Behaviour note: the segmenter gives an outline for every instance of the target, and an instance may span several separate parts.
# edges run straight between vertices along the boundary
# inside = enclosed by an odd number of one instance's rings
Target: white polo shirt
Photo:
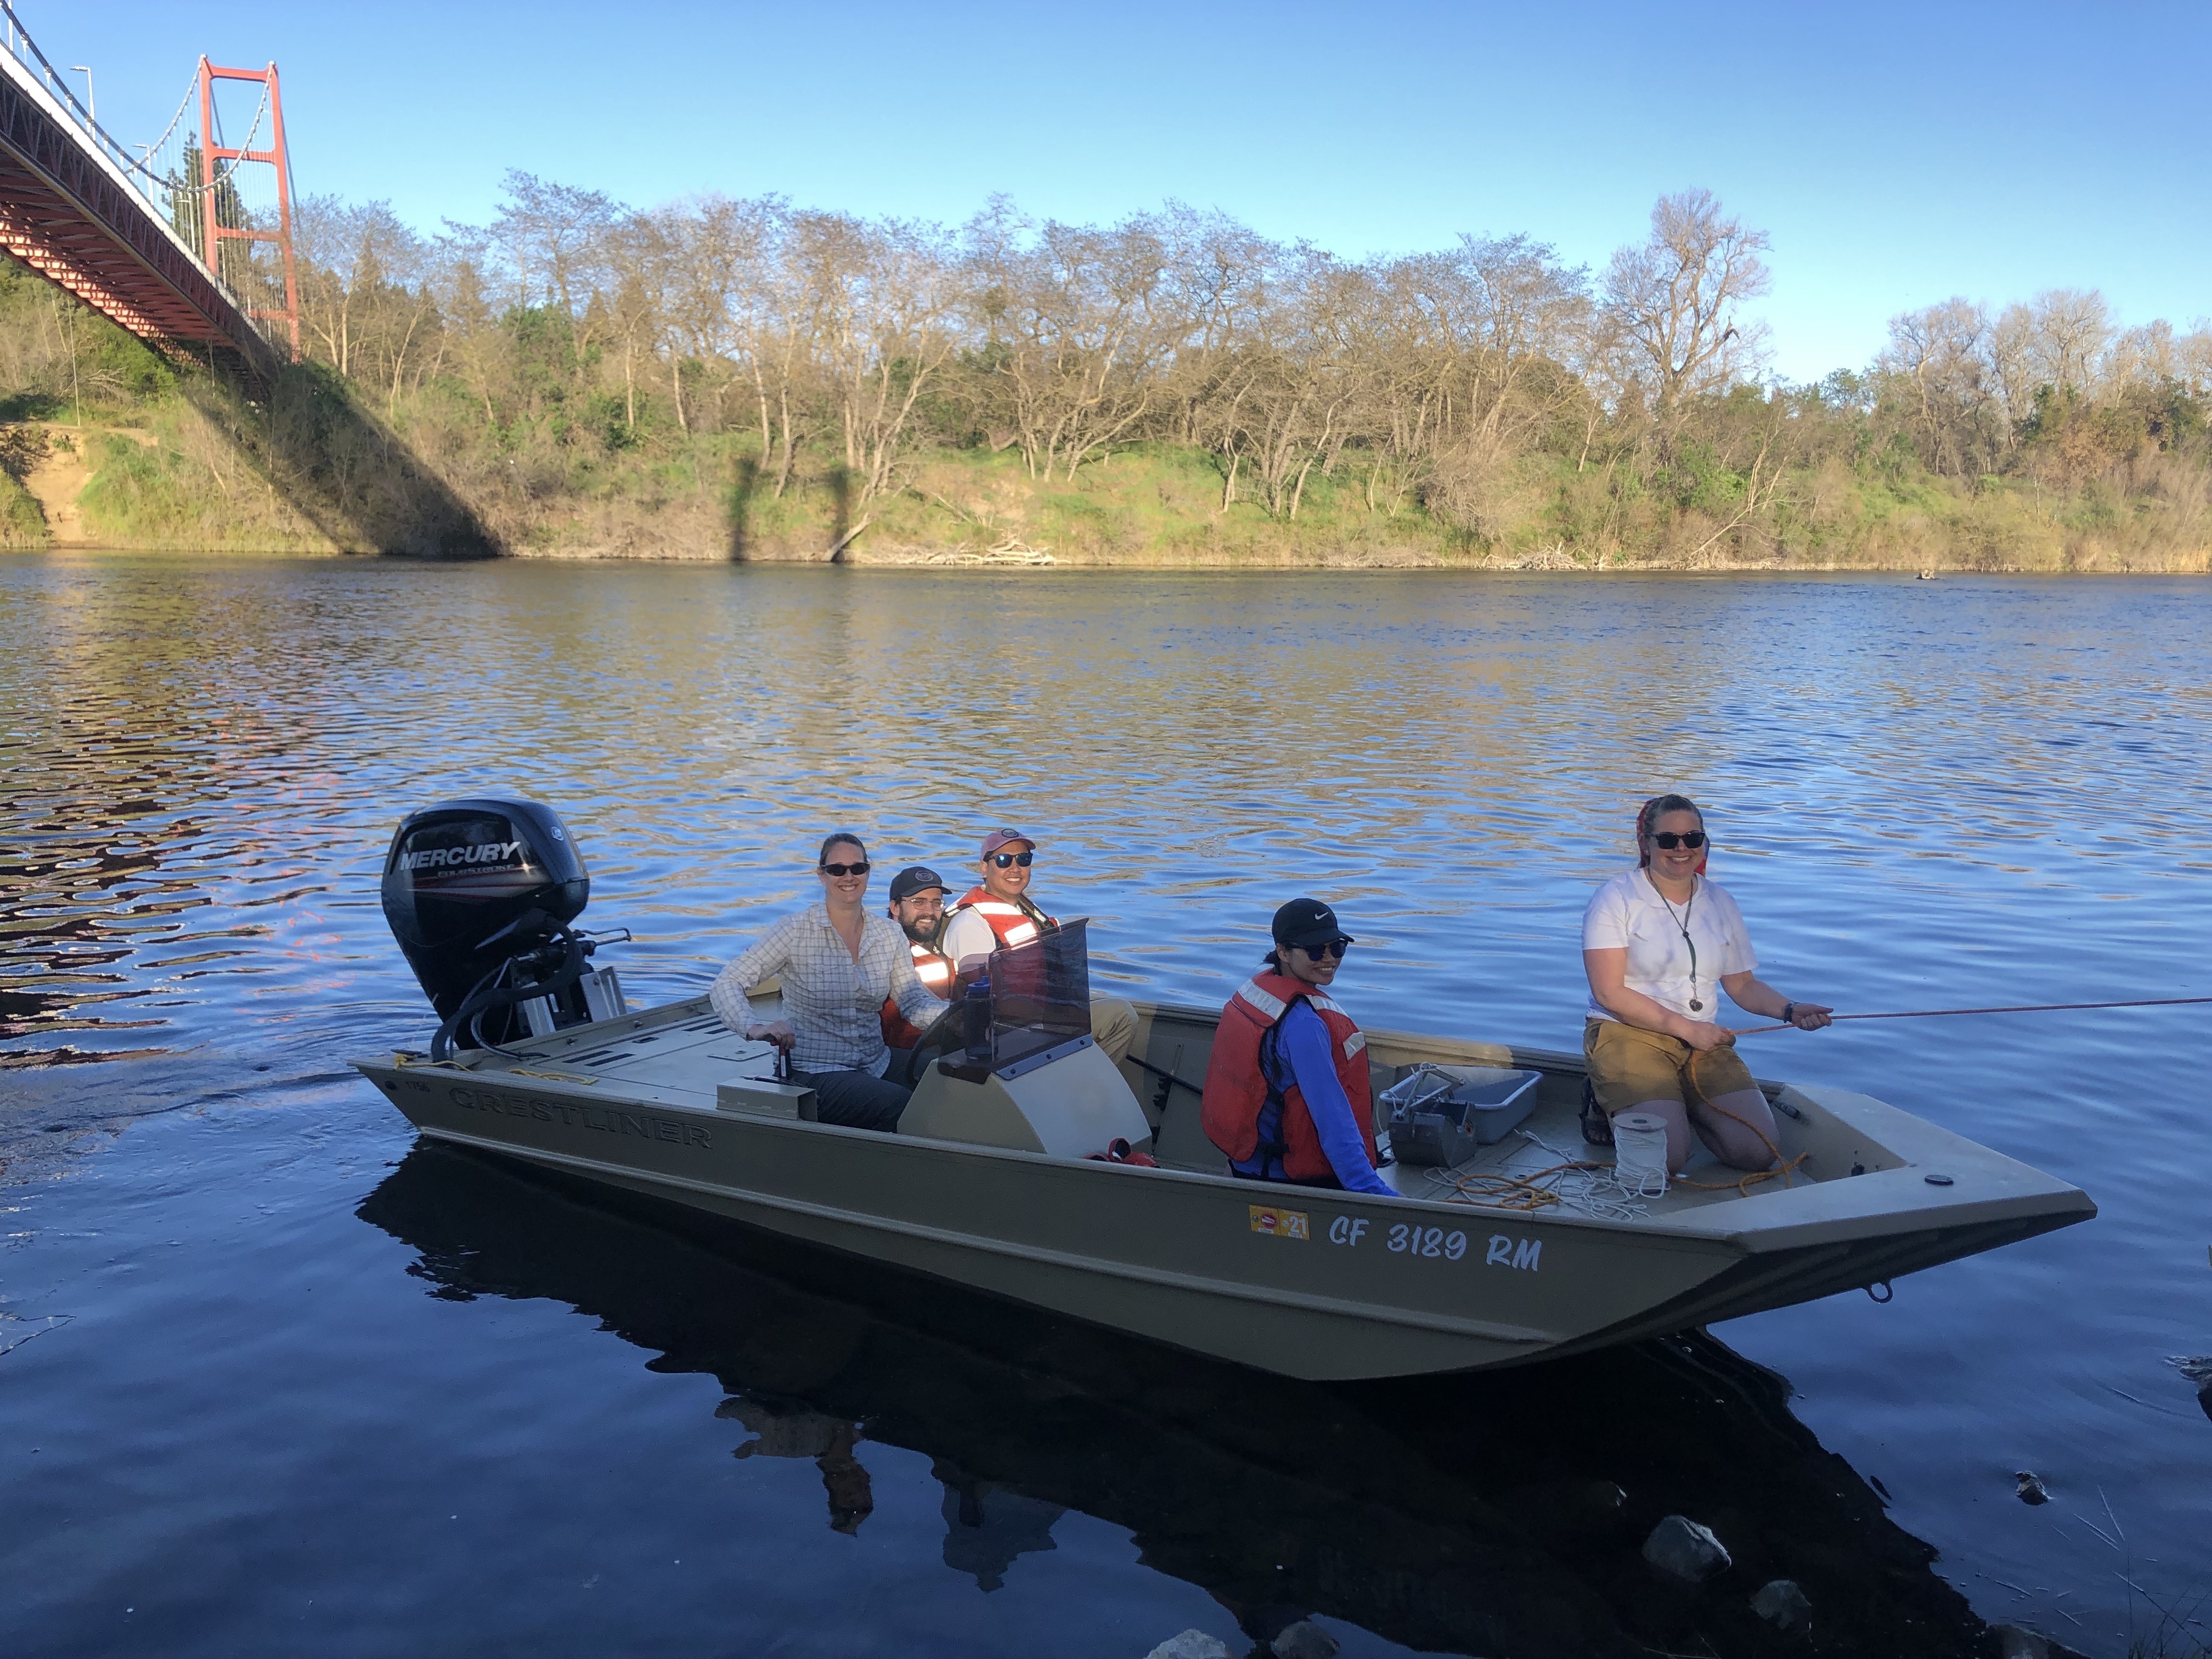
[[[1606,882],[1589,902],[1583,921],[1583,949],[1627,949],[1626,985],[1689,1019],[1715,1022],[1723,975],[1755,969],[1757,963],[1740,910],[1725,890],[1699,876],[1689,904],[1669,904],[1658,892],[1644,869],[1626,871]],[[1615,1018],[1591,996],[1587,1012],[1594,1018]],[[1692,944],[1695,945],[1695,994],[1703,1008],[1692,1010]]]

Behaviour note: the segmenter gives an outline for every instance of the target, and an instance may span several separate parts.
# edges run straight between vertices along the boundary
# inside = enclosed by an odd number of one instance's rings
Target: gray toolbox
[[[1471,1156],[1478,1147],[1496,1142],[1517,1127],[1534,1109],[1540,1073],[1532,1070],[1425,1063],[1410,1068],[1379,1097],[1389,1110],[1389,1144],[1395,1159],[1402,1164],[1451,1166]]]

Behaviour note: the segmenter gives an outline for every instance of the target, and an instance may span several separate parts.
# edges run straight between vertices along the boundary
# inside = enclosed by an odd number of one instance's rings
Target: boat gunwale
[[[1562,1205],[1527,1211],[1407,1194],[1364,1194],[1325,1188],[1278,1189],[1296,1191],[1299,1202],[1329,1206],[1376,1203],[1417,1206],[1420,1212],[1466,1218],[1471,1213],[1534,1227],[1638,1237],[1656,1245],[1723,1246],[1747,1255],[1803,1248],[1808,1241],[1791,1236],[1815,1228],[1828,1237],[1880,1237],[1908,1214],[1921,1223],[1941,1214],[1972,1225],[2028,1213],[2097,1212],[2087,1195],[2072,1185],[1872,1097],[1820,1086],[1817,1097],[1792,1084],[1761,1085],[1798,1096],[1901,1161],[1896,1169],[1818,1179],[1803,1186],[1752,1194],[1668,1214],[1619,1219],[1581,1212]],[[1262,1185],[1219,1173],[1168,1164],[1143,1168],[984,1143],[878,1132],[692,1103],[653,1101],[653,1109],[690,1114],[704,1122],[742,1121],[769,1129],[886,1143],[924,1155],[1013,1161],[1028,1167],[1108,1171],[1200,1186],[1210,1192],[1259,1192]],[[477,1050],[477,1063],[357,1060],[349,1062],[362,1074],[438,1073],[485,1083],[512,1078],[514,1086],[557,1089],[580,1104],[612,1102],[601,1080],[532,1071],[516,1059],[557,1063],[558,1054],[535,1052],[568,1036],[565,1048],[596,1048],[709,1012],[704,995],[623,1016],[623,1028],[583,1044],[583,1034],[618,1022],[570,1029],[504,1054]],[[1953,1186],[1893,1192],[1901,1176],[1928,1166],[1858,1118],[1869,1107],[1892,1120],[1887,1129],[1935,1140],[1960,1175],[1998,1180],[2008,1191],[1978,1197]],[[1552,1060],[1557,1052],[1391,1031],[1370,1032],[1370,1046],[1504,1048],[1517,1059]],[[1776,1216],[1771,1208],[1820,1192],[1833,1206],[1847,1189],[1854,1200],[1844,1212],[1814,1216]],[[1139,1004],[1139,1014],[1167,1014],[1205,1025],[1217,1022],[1218,1014],[1177,1005]],[[735,1194],[755,1193],[755,1188],[711,1182],[707,1187]],[[1577,1055],[1553,1069],[1575,1074],[1583,1070]],[[2051,1201],[2070,1195],[2080,1202],[2055,1209]],[[1759,1206],[1746,1225],[1744,1205]],[[636,1167],[613,1160],[595,1161],[623,1169]]]

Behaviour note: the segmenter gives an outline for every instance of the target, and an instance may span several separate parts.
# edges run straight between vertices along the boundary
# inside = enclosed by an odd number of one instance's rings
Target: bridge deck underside
[[[0,79],[0,247],[142,337],[162,343],[209,348],[244,357],[251,368],[265,368],[272,354],[248,320],[156,220],[149,205],[91,155],[79,140],[9,79]]]

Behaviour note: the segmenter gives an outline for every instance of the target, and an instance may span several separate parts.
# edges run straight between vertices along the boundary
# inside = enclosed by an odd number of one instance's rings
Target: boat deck
[[[719,1084],[742,1077],[771,1077],[775,1066],[773,1044],[745,1039],[732,1031],[707,1006],[702,998],[641,1015],[565,1030],[553,1036],[507,1045],[509,1055],[480,1050],[469,1056],[473,1070],[549,1079],[604,1090],[611,1099],[714,1109]]]
[[[1583,1143],[1579,1121],[1580,1068],[1560,1055],[1481,1045],[1485,1063],[1510,1063],[1545,1073],[1539,1104],[1521,1126],[1452,1168],[1398,1163],[1383,1170],[1383,1179],[1404,1196],[1494,1211],[1522,1207],[1511,1202],[1483,1201],[1465,1190],[1468,1183],[1498,1179],[1541,1180],[1557,1188],[1566,1212],[1657,1218],[1845,1176],[1852,1168],[1821,1156],[1802,1119],[1778,1113],[1782,1149],[1788,1157],[1808,1154],[1792,1175],[1749,1183],[1700,1146],[1682,1173],[1662,1194],[1626,1195],[1601,1179],[1613,1150]],[[581,1085],[617,1101],[714,1109],[721,1083],[775,1075],[775,1048],[731,1032],[702,998],[543,1037],[471,1055],[469,1068]],[[1194,1172],[1227,1173],[1224,1161],[1195,1132],[1198,1101],[1184,1088],[1152,1109],[1163,1163]],[[1377,1040],[1378,1070],[1395,1072],[1412,1057],[1450,1061],[1474,1059],[1467,1044],[1397,1035]],[[1188,1075],[1190,1029],[1200,1011],[1146,1008],[1146,1027],[1136,1054],[1170,1043]],[[780,1001],[771,988],[755,1000],[763,1020],[779,1017]],[[1146,1075],[1133,1061],[1124,1068],[1141,1098],[1154,1094]],[[1598,1167],[1559,1176],[1566,1164]],[[1584,1195],[1593,1176],[1601,1183]]]
[[[1476,1201],[1456,1185],[1488,1178],[1549,1178],[1565,1163],[1600,1166],[1585,1173],[1601,1178],[1613,1164],[1613,1148],[1587,1145],[1582,1138],[1578,1104],[1552,1100],[1540,1105],[1519,1127],[1450,1168],[1398,1163],[1384,1172],[1385,1179],[1405,1196],[1491,1208],[1499,1206]],[[1598,1200],[1601,1207],[1629,1206],[1637,1213],[1659,1216],[1735,1200],[1747,1194],[1811,1185],[1822,1178],[1811,1159],[1787,1175],[1744,1184],[1747,1173],[1723,1164],[1701,1145],[1663,1194],[1653,1196],[1626,1195],[1607,1191]],[[1778,1127],[1784,1132],[1778,1142],[1791,1157],[1788,1119],[1778,1114]],[[1582,1208],[1569,1191],[1561,1200],[1568,1210]]]

